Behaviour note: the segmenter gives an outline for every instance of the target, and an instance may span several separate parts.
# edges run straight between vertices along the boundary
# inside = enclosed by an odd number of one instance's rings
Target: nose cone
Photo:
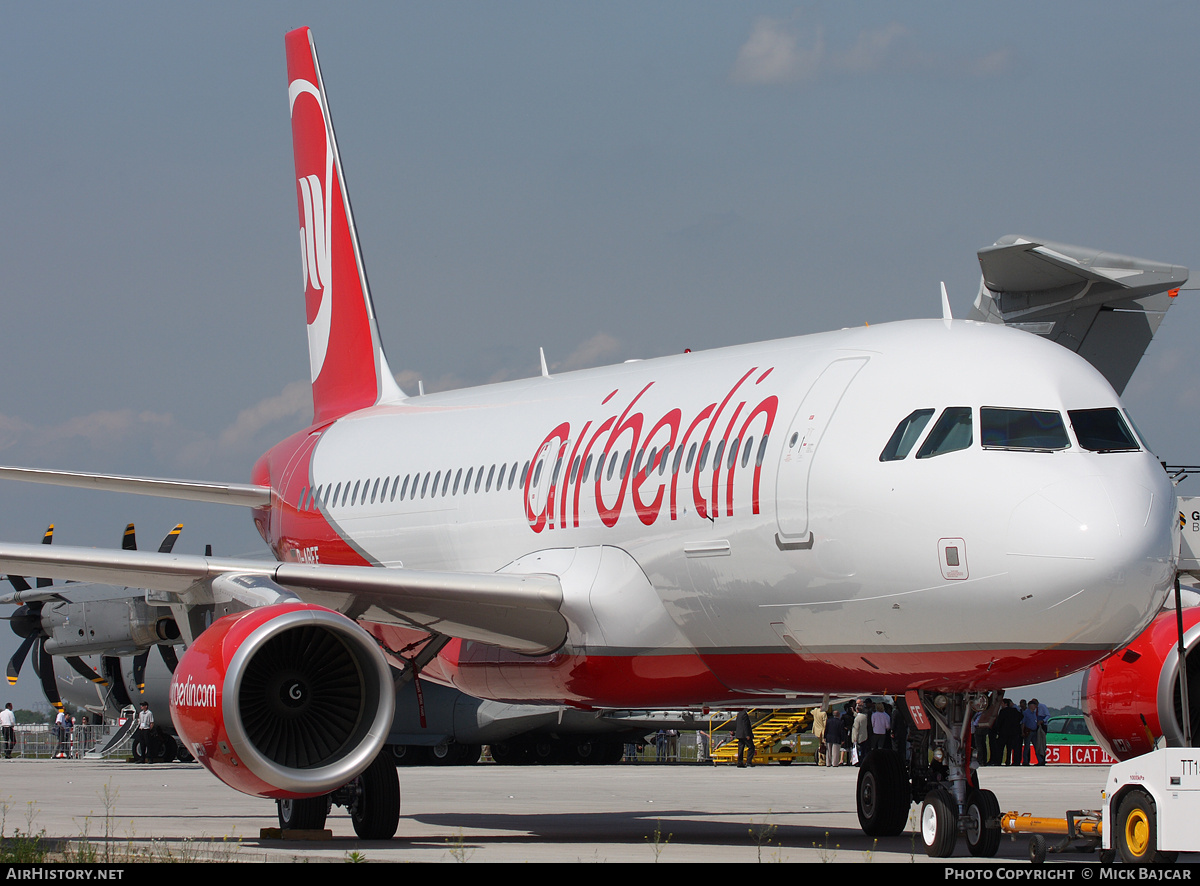
[[[1173,582],[1178,545],[1174,489],[1160,466],[1144,453],[1088,455],[1090,472],[1048,485],[1019,503],[1012,512],[1007,545],[1014,580],[1027,589],[1039,619],[1075,644],[1119,646],[1137,634],[1160,608]],[[1138,458],[1137,470],[1130,470],[1130,459]]]

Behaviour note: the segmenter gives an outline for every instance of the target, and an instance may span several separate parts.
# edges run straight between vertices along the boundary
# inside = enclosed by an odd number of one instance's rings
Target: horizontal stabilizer
[[[163,592],[196,602],[211,593],[212,581],[227,575],[259,577],[300,595],[305,601],[326,606],[353,618],[417,628],[439,634],[476,641],[531,655],[549,653],[564,643],[568,624],[559,611],[563,594],[558,579],[552,575],[436,572],[402,569],[304,564],[174,555],[150,552],[20,544],[0,544],[0,570],[17,574],[34,574],[58,579],[111,584]]]
[[[1081,355],[1103,373],[1118,393],[1123,391],[1179,289],[1188,280],[1188,268],[1079,247],[1009,235],[978,252],[982,275],[979,293],[968,319],[1005,324],[1046,337]]]
[[[271,488],[252,484],[236,484],[139,477],[0,466],[0,478],[62,486],[146,495],[183,500],[254,507],[265,507],[271,504]]]

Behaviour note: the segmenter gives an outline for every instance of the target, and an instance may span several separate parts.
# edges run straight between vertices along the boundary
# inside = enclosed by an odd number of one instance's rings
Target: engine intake
[[[1166,611],[1157,616],[1147,629],[1127,647],[1085,672],[1083,685],[1084,711],[1090,732],[1110,754],[1120,760],[1126,760],[1153,750],[1158,737],[1165,737],[1168,746],[1183,747],[1184,738],[1177,623],[1175,611]],[[1184,640],[1192,737],[1194,743],[1200,735],[1200,607],[1184,610]]]
[[[251,795],[278,798],[313,796],[326,793],[352,780],[372,762],[387,736],[393,719],[395,699],[389,668],[375,641],[356,622],[326,608],[298,603],[285,603],[223,617],[206,630],[180,660],[171,684],[171,713],[177,729],[197,759],[228,785]]]

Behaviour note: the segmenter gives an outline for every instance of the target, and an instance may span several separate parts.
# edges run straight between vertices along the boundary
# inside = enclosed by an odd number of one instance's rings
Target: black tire
[[[1029,845],[1029,858],[1032,865],[1040,865],[1044,864],[1047,852],[1047,845],[1045,837],[1039,834],[1036,834],[1031,837]]]
[[[277,800],[277,815],[280,827],[284,830],[323,830],[330,806],[327,796],[286,800]]]
[[[477,744],[464,744],[458,745],[459,751],[457,765],[474,765],[480,761],[482,754],[482,746]]]
[[[889,749],[877,749],[870,752],[864,760],[858,774],[856,796],[856,806],[860,825],[864,833],[873,837],[896,836],[902,833],[907,823],[911,801],[910,788],[903,764],[898,754]]]
[[[1133,790],[1120,801],[1117,817],[1114,840],[1119,857],[1123,862],[1133,864],[1174,864],[1178,853],[1162,851],[1157,848],[1157,812],[1153,799],[1142,790]]]
[[[932,790],[927,794],[922,805],[919,823],[921,840],[928,856],[938,858],[951,857],[958,837],[956,805],[947,791],[940,787]]]
[[[173,754],[168,758],[168,746],[164,736],[160,732],[156,732],[150,735],[147,760],[152,763],[159,762],[168,762],[173,758]]]
[[[993,858],[997,854],[1001,840],[1001,830],[999,820],[1001,814],[997,798],[990,790],[973,790],[968,793],[966,808],[967,821],[965,834],[969,850],[972,856],[984,858]]]
[[[184,763],[191,763],[195,762],[194,758],[182,742],[177,739],[174,742],[175,746],[173,758],[179,762]]]
[[[397,767],[417,765],[420,761],[421,753],[422,749],[416,746],[404,745],[391,745],[387,747],[391,754],[392,761]]]
[[[532,761],[542,765],[551,765],[559,763],[562,757],[562,742],[549,738],[542,738],[533,743],[531,750]]]
[[[359,776],[358,795],[350,810],[354,829],[359,838],[365,840],[390,840],[395,834],[398,827],[400,811],[400,794],[398,773],[390,758],[390,754],[386,749],[381,751],[367,769]]]

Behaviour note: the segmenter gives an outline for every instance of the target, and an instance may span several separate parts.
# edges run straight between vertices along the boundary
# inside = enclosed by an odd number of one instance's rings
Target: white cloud
[[[964,58],[947,53],[923,51],[912,45],[910,30],[898,22],[892,22],[881,27],[860,31],[850,48],[840,49],[827,44],[823,28],[816,26],[806,30],[789,21],[760,17],[754,21],[750,35],[739,51],[731,73],[733,82],[752,84],[807,84],[826,74],[864,75],[880,70],[897,70],[939,72],[956,75],[985,76],[999,73],[1008,68],[1010,53],[1006,50],[997,50],[978,58]]]

